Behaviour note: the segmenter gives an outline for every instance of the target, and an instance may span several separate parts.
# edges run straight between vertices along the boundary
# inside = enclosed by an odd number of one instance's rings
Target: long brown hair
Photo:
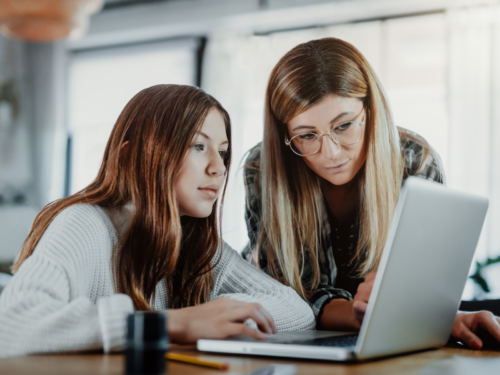
[[[193,138],[212,109],[217,109],[224,119],[228,139],[231,140],[229,116],[217,100],[200,89],[191,86],[171,85],[157,85],[143,90],[133,97],[121,113],[113,129],[105,150],[103,161],[96,179],[87,187],[74,195],[55,201],[43,208],[36,218],[30,233],[23,245],[13,267],[14,272],[32,254],[44,233],[52,221],[62,210],[77,204],[90,204],[111,208],[133,203],[135,209],[132,215],[130,227],[118,242],[113,252],[118,262],[114,272],[117,291],[129,295],[137,309],[149,309],[158,282],[166,278],[170,307],[177,308],[195,305],[207,301],[213,288],[212,261],[220,245],[221,227],[221,215],[215,208],[208,218],[180,217],[175,196],[174,182]],[[231,150],[229,146],[224,163],[229,172]],[[121,152],[121,145],[129,141],[127,152]],[[226,186],[225,185],[218,205],[221,209]]]
[[[271,73],[266,93],[264,129],[260,165],[247,167],[259,168],[261,181],[257,181],[262,199],[262,219],[255,256],[261,251],[267,251],[268,265],[271,276],[294,289],[305,298],[318,287],[320,275],[318,257],[318,250],[321,246],[321,229],[324,206],[319,177],[307,167],[303,159],[291,152],[284,142],[287,131],[286,123],[330,94],[362,100],[367,115],[366,126],[366,141],[367,159],[359,173],[360,209],[361,230],[356,257],[360,257],[368,249],[366,256],[359,266],[360,275],[364,275],[377,268],[400,190],[404,164],[400,149],[400,142],[397,129],[393,122],[388,102],[378,78],[363,55],[351,44],[336,38],[325,38],[298,45],[281,58]],[[305,264],[304,260],[308,260],[312,266],[312,279],[304,286],[301,279]]]

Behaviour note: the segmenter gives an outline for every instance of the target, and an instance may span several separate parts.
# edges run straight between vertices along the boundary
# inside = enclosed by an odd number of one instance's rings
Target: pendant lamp
[[[84,34],[87,28],[90,15],[95,13],[102,9],[103,4],[103,0],[0,0],[0,31],[7,37],[29,41],[40,42],[49,42],[69,38],[74,39]]]

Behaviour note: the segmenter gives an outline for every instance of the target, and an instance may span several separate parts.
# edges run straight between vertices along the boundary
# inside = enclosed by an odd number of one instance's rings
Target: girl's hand
[[[224,339],[230,336],[237,335],[242,335],[261,340],[266,339],[268,334],[276,333],[278,332],[272,317],[259,303],[247,303],[235,301],[225,298],[220,298],[197,306],[168,311],[167,321],[168,329],[171,341],[177,343],[193,343],[200,339]],[[244,320],[252,318],[258,326],[259,330],[251,328],[244,324]]]
[[[470,347],[477,349],[481,349],[483,346],[483,342],[476,334],[490,335],[495,339],[500,342],[500,318],[487,311],[481,311],[477,312],[458,312],[452,331],[452,336],[457,339],[463,342]]]
[[[361,325],[367,308],[369,299],[373,286],[376,275],[376,272],[367,275],[364,282],[359,285],[356,295],[354,296],[353,309],[353,313],[360,325]]]

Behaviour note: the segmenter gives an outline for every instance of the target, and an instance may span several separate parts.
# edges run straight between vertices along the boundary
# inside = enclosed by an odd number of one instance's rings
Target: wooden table
[[[439,349],[358,364],[343,364],[327,362],[304,360],[290,360],[267,357],[220,355],[213,355],[196,351],[193,345],[189,347],[176,347],[172,352],[212,358],[225,361],[230,363],[230,369],[226,372],[187,364],[172,362],[167,362],[167,374],[171,375],[194,374],[218,374],[222,375],[237,374],[246,374],[273,363],[288,364],[295,364],[298,368],[297,374],[327,374],[332,375],[385,374],[417,374],[423,369],[424,374],[435,373],[442,373],[442,368],[447,369],[446,374],[453,374],[457,373],[454,366],[466,357],[471,359],[476,374],[485,374],[492,373],[487,371],[493,364],[500,374],[500,351],[479,351],[448,347]],[[122,354],[105,355],[101,354],[72,354],[64,355],[36,355],[0,360],[0,374],[17,375],[28,375],[45,374],[49,375],[68,374],[107,374],[124,374],[124,359]],[[439,368],[437,372],[428,372],[434,368]]]

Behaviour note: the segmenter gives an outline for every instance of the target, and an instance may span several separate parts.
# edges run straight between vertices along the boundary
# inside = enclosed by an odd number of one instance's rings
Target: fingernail
[[[473,347],[473,348],[477,349],[481,349],[481,344],[479,342],[475,341],[475,343],[474,341],[472,345]]]

